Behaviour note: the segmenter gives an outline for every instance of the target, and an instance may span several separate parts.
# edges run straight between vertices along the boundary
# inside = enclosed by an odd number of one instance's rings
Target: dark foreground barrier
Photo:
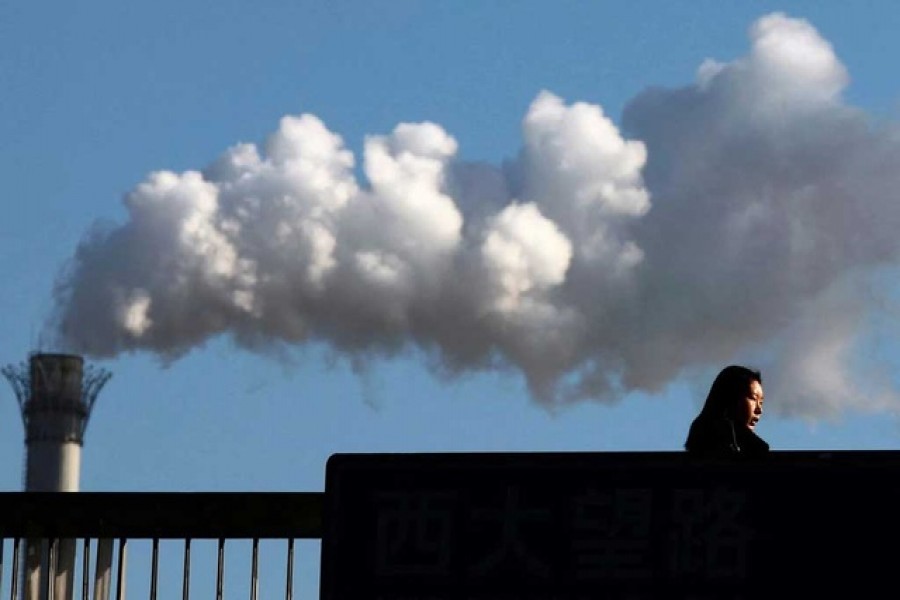
[[[124,600],[126,587],[143,584],[141,573],[149,576],[149,599],[174,599],[173,588],[180,587],[182,600],[191,599],[192,541],[217,540],[215,572],[205,574],[194,569],[194,588],[215,582],[215,599],[222,600],[225,596],[226,562],[226,544],[230,555],[242,554],[240,540],[250,541],[251,567],[233,578],[234,567],[229,568],[229,583],[248,575],[251,600],[258,598],[261,580],[272,574],[271,568],[260,568],[260,540],[285,540],[285,555],[279,562],[285,566],[282,590],[287,600],[294,598],[294,548],[296,539],[321,539],[324,494],[320,492],[182,492],[0,492],[0,598],[74,598],[100,600]],[[171,560],[170,544],[163,551],[160,540],[179,540],[183,541],[181,582],[160,575],[160,554],[167,563]],[[142,540],[152,543],[149,570],[139,563],[128,584],[127,549]],[[194,545],[194,560],[204,564],[202,547]],[[27,581],[31,591],[23,592]]]
[[[334,455],[327,464],[325,524],[322,546],[321,599],[328,600],[570,600],[664,598],[832,597],[840,588],[855,592],[857,597],[895,597],[900,569],[900,452],[776,452],[763,459],[731,461],[689,459],[684,453],[618,453]]]

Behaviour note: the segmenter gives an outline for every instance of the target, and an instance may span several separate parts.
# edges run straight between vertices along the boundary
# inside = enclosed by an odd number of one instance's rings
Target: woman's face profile
[[[763,389],[761,385],[758,381],[752,381],[745,396],[740,402],[738,410],[739,422],[744,423],[750,430],[754,430],[756,425],[761,417],[763,409],[764,395]]]

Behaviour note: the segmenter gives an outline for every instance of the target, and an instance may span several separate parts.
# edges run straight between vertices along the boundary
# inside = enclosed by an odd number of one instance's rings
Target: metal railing
[[[192,542],[207,540],[216,544],[215,598],[223,600],[226,574],[226,543],[239,540],[249,544],[249,593],[251,600],[258,600],[260,580],[260,540],[280,540],[286,543],[284,566],[284,598],[293,600],[294,585],[295,539],[321,540],[323,527],[324,494],[312,492],[234,493],[127,493],[110,492],[54,493],[0,493],[0,598],[35,600],[109,600],[115,562],[115,600],[125,600],[128,548],[133,539],[149,542],[149,567],[144,569],[149,580],[149,599],[156,600],[160,595],[160,568],[161,540],[181,541],[181,598],[189,600],[191,592],[191,564]],[[4,579],[7,563],[3,548],[8,545],[13,549],[9,575]],[[81,554],[79,577],[75,577],[76,554]],[[90,573],[92,547],[95,552],[94,575]],[[80,596],[75,594],[76,580],[80,580]],[[8,592],[1,587],[8,581]]]

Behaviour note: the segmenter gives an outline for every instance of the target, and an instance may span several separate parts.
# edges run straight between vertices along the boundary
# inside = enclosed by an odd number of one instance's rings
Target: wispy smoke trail
[[[679,89],[648,89],[627,105],[620,130],[595,104],[568,103],[546,91],[536,97],[523,120],[523,146],[514,160],[500,168],[457,160],[457,141],[435,123],[401,124],[388,135],[367,137],[362,160],[365,183],[354,177],[355,157],[315,115],[286,116],[263,146],[236,145],[202,171],[153,173],[126,196],[128,222],[86,235],[58,286],[54,326],[69,347],[100,357],[141,349],[173,358],[222,333],[248,349],[316,340],[356,357],[419,346],[451,372],[508,365],[520,368],[537,400],[553,404],[587,398],[609,400],[631,390],[656,390],[690,369],[754,356],[772,365],[784,411],[810,416],[893,401],[890,391],[855,388],[849,360],[868,309],[864,294],[854,293],[874,268],[895,264],[900,252],[900,139],[894,125],[876,125],[840,97],[849,77],[828,43],[807,22],[772,13],[753,24],[749,54],[730,63],[704,62],[693,84]]]

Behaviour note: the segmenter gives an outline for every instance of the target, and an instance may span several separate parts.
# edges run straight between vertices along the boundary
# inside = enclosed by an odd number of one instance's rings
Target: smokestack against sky
[[[78,492],[80,485],[81,452],[85,431],[97,396],[112,374],[84,363],[82,356],[45,353],[32,353],[27,364],[5,366],[0,370],[10,383],[16,395],[25,429],[26,459],[24,489],[29,492]],[[22,598],[27,600],[45,597],[47,577],[53,577],[53,598],[69,599],[73,597],[75,540],[68,538],[58,540],[53,566],[50,570],[46,560],[48,549],[46,540],[30,539],[25,542],[25,567],[22,573]]]
[[[49,492],[74,492],[79,490],[81,454],[85,431],[97,396],[112,375],[107,371],[84,363],[82,356],[50,353],[32,353],[28,362],[20,365],[6,365],[0,371],[7,378],[17,397],[25,430],[25,440],[27,448],[24,486],[26,491]]]
[[[874,270],[895,265],[900,251],[900,207],[893,197],[900,186],[900,139],[894,124],[878,126],[841,98],[849,76],[826,40],[807,22],[772,13],[751,26],[749,53],[729,63],[703,62],[693,84],[678,89],[648,88],[626,106],[620,130],[598,105],[564,101],[546,90],[536,96],[522,122],[523,146],[511,163],[495,167],[461,162],[456,139],[434,123],[400,124],[390,134],[367,137],[362,158],[365,183],[354,176],[355,157],[315,115],[286,116],[262,147],[239,143],[201,171],[152,173],[124,197],[129,216],[125,224],[95,228],[83,240],[58,285],[53,326],[66,346],[97,357],[140,349],[173,359],[212,337],[226,333],[245,349],[318,340],[356,359],[421,347],[449,372],[510,366],[521,369],[536,400],[553,405],[586,398],[612,400],[631,390],[656,390],[691,369],[751,358],[767,369],[768,387],[779,390],[780,411],[813,417],[847,408],[882,408],[894,399],[890,387],[858,386],[850,360],[874,306]]]

